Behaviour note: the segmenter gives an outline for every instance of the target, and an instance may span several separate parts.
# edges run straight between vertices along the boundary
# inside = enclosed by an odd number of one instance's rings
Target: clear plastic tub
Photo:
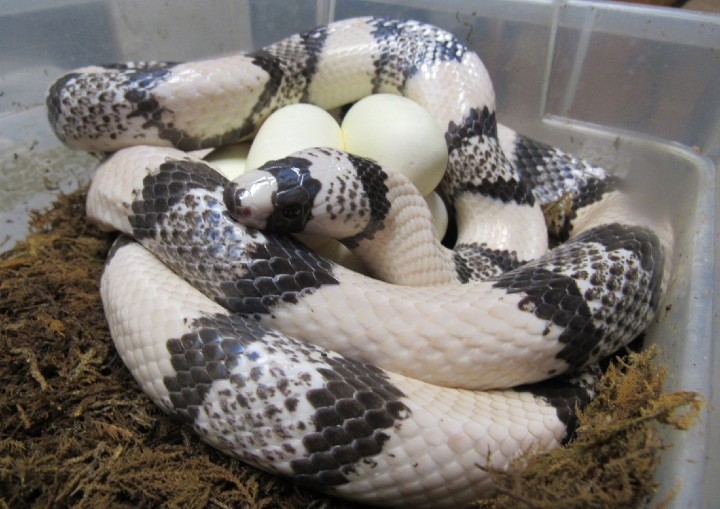
[[[520,131],[611,168],[644,178],[672,195],[663,205],[671,210],[678,237],[674,259],[675,273],[665,309],[647,336],[661,347],[662,361],[671,368],[666,388],[696,390],[709,401],[700,422],[688,432],[667,432],[665,439],[674,445],[665,452],[657,478],[665,495],[675,486],[679,490],[669,506],[675,508],[716,507],[720,489],[720,421],[717,412],[720,396],[711,384],[720,367],[720,349],[714,348],[713,337],[720,331],[716,295],[718,203],[717,169],[720,147],[720,16],[602,2],[521,0],[463,1],[282,1],[216,0],[211,6],[191,0],[171,2],[67,0],[0,0],[0,220],[0,250],[8,249],[26,234],[27,211],[49,204],[59,190],[69,190],[89,181],[96,160],[60,147],[46,122],[43,97],[50,82],[65,70],[88,64],[132,60],[185,60],[261,46],[282,37],[334,19],[371,14],[415,18],[450,29],[480,54],[494,79],[500,120]]]

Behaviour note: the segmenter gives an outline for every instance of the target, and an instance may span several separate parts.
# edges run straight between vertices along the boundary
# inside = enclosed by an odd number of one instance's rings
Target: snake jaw
[[[296,174],[293,167],[280,166],[269,171],[263,168],[242,175],[226,185],[223,194],[225,204],[231,216],[243,225],[275,233],[301,233],[312,218],[312,213],[315,197],[320,187],[319,183],[310,178],[306,172]]]
[[[312,219],[316,198],[322,187],[321,183],[310,175],[308,168],[312,165],[312,160],[292,155],[285,158],[267,162],[258,169],[242,175],[226,185],[224,191],[224,201],[232,217],[242,224],[274,233],[300,233],[304,231],[308,223]],[[295,153],[306,155],[303,151]]]

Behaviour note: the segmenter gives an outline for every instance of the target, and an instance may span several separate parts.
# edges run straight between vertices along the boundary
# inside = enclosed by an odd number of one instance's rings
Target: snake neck
[[[493,198],[471,193],[461,193],[453,202],[459,233],[456,245],[452,250],[442,245],[436,234],[432,217],[425,201],[413,184],[399,174],[389,173],[385,182],[387,186],[386,198],[390,206],[386,214],[369,228],[372,234],[355,236],[343,241],[363,262],[370,274],[379,279],[397,284],[413,286],[429,286],[490,279],[515,268],[528,259],[537,258],[547,250],[547,236],[540,207],[502,203]]]
[[[352,242],[344,242],[363,262],[372,276],[395,284],[424,286],[457,283],[457,279],[453,253],[442,245],[436,234],[432,217],[425,201],[412,183],[396,174],[389,174],[386,183],[388,188],[387,197],[391,207],[372,236],[362,237],[354,237]]]

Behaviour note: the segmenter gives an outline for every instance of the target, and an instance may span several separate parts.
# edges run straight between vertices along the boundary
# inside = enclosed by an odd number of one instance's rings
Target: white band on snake
[[[468,504],[492,488],[487,467],[502,469],[525,451],[543,452],[570,439],[576,425],[575,409],[593,397],[592,376],[582,370],[629,342],[652,322],[669,279],[672,236],[664,221],[636,206],[617,176],[496,125],[493,88],[481,60],[447,32],[418,22],[371,18],[338,21],[245,55],[181,64],[132,64],[81,69],[58,79],[48,95],[49,119],[59,137],[71,147],[118,152],[101,165],[88,192],[88,215],[103,226],[126,233],[110,254],[101,284],[102,299],[116,348],[144,391],[165,411],[179,416],[210,444],[253,465],[343,497],[386,506],[448,507]],[[182,151],[248,139],[272,110],[300,100],[332,109],[378,91],[403,94],[425,107],[444,131],[450,158],[440,189],[459,223],[455,250],[446,249],[423,228],[428,216],[408,182],[369,160],[329,149],[310,149],[266,165],[258,173],[231,184],[206,163]],[[397,285],[362,276],[322,258],[282,232],[318,228],[321,222],[342,222],[339,238],[360,252],[372,252],[380,242],[388,256],[373,256],[373,273]],[[264,189],[247,181],[260,175]],[[548,240],[565,242],[548,251]]]

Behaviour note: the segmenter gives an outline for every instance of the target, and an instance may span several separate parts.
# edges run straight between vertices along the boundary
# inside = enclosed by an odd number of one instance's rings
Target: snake
[[[191,427],[208,445],[261,469],[339,497],[387,507],[462,507],[493,491],[493,470],[505,470],[517,457],[548,451],[573,439],[578,411],[595,395],[593,365],[633,339],[654,320],[670,278],[673,235],[665,219],[645,208],[619,177],[496,123],[493,83],[479,57],[451,33],[419,21],[366,17],[336,21],[248,53],[184,63],[139,62],[80,68],[61,77],[51,87],[46,101],[49,121],[59,139],[72,148],[114,153],[99,166],[88,191],[87,214],[99,226],[122,233],[108,255],[99,288],[115,348],[139,385],[159,407]],[[285,105],[305,101],[331,110],[373,93],[400,93],[425,107],[445,133],[450,162],[439,188],[459,223],[456,248],[409,249],[394,247],[388,262],[374,269],[385,281],[356,273],[313,252],[288,233],[322,221],[321,208],[335,221],[343,218],[356,229],[339,236],[346,245],[360,250],[379,241],[417,236],[394,222],[400,216],[428,216],[422,207],[396,205],[392,194],[404,195],[408,183],[374,161],[319,146],[260,167],[264,188],[253,195],[249,180],[230,181],[192,151],[251,138],[268,114]],[[343,168],[339,180],[321,171],[328,166]],[[416,267],[402,253],[424,253]]]

